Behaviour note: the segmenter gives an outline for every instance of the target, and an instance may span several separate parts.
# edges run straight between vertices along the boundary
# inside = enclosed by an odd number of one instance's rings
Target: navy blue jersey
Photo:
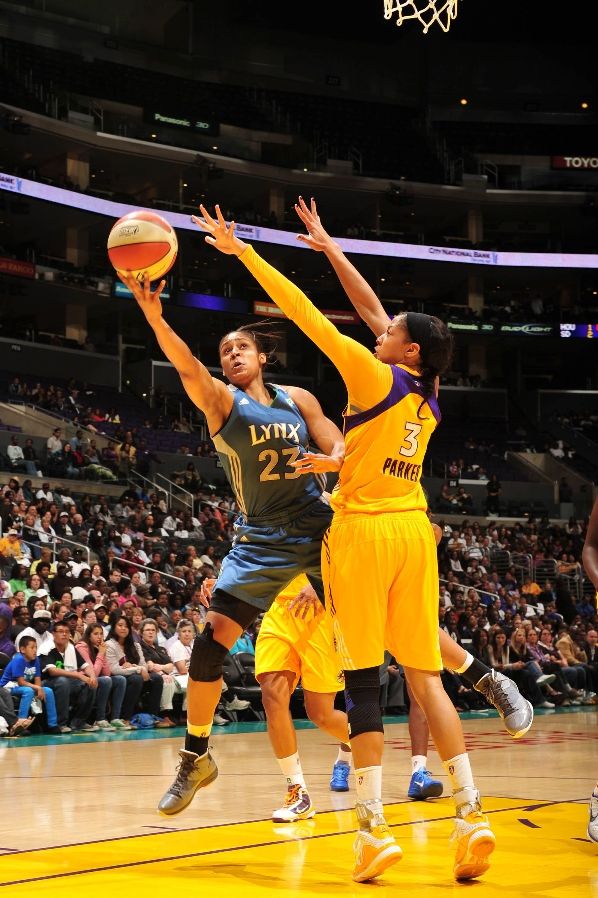
[[[230,416],[213,440],[241,513],[250,522],[256,524],[279,523],[296,519],[321,496],[325,485],[325,478],[298,473],[290,464],[302,456],[308,447],[309,435],[305,421],[290,395],[279,386],[267,384],[267,388],[273,398],[271,405],[265,406],[230,384],[234,402]]]

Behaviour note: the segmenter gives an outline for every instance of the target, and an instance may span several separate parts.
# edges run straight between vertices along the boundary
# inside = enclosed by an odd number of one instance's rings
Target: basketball
[[[108,256],[113,267],[120,273],[131,272],[137,280],[142,280],[146,272],[151,282],[159,280],[170,270],[177,256],[178,243],[175,231],[165,219],[154,212],[139,210],[127,214],[116,221],[110,232],[107,243]]]

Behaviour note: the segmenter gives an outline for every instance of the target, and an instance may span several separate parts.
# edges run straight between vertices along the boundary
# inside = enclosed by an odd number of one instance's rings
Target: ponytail
[[[417,412],[417,417],[424,421],[425,417],[420,414],[423,407],[435,393],[436,379],[439,375],[438,370],[432,367],[424,367],[421,372],[419,378],[422,388],[422,392],[424,397],[421,402]]]
[[[453,337],[446,324],[436,317],[418,313],[408,312],[406,316],[406,326],[411,339],[419,344],[421,365],[420,379],[422,387],[423,399],[418,409],[418,418],[424,419],[420,413],[423,407],[435,393],[436,378],[442,375],[450,366],[453,350]]]

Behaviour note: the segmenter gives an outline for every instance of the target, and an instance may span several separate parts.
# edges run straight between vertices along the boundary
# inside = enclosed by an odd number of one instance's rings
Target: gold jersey
[[[364,411],[344,414],[344,427],[346,452],[338,483],[332,495],[331,505],[336,512],[363,513],[392,513],[427,509],[427,502],[420,482],[424,459],[430,437],[440,419],[440,413],[436,396],[425,399],[417,372],[400,365],[385,365],[372,358],[375,363],[387,369],[390,375],[390,388],[386,397]]]
[[[425,399],[418,373],[404,366],[387,364],[377,360],[366,347],[339,332],[297,287],[248,247],[239,258],[275,302],[333,362],[344,380],[348,392],[347,412],[344,419],[346,453],[338,484],[332,494],[331,505],[337,514],[352,513],[371,514],[426,510],[427,504],[421,485],[422,466],[430,437],[441,417],[436,396]]]

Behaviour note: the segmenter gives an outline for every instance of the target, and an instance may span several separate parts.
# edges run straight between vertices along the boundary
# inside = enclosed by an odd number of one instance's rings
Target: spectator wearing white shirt
[[[457,552],[455,550],[450,552],[449,560],[452,571],[458,573],[463,573],[463,568]]]
[[[464,538],[458,530],[453,530],[451,538],[449,540],[447,547],[449,551],[452,550],[460,551],[465,548],[466,544]]]
[[[44,482],[41,487],[36,493],[36,499],[45,499],[48,503],[52,503],[54,500],[53,494],[50,489],[50,485],[48,482]]]
[[[35,528],[38,533],[38,538],[40,543],[50,543],[55,538],[56,534],[51,524],[51,516],[50,512],[46,512],[42,517],[36,521]]]
[[[481,560],[483,554],[481,549],[475,542],[471,536],[466,536],[465,539],[466,544],[462,552],[465,559],[476,559]]]
[[[6,449],[6,454],[9,460],[12,469],[17,470],[24,470],[29,474],[36,477],[38,473],[35,462],[26,460],[24,456],[23,450],[18,443],[17,437],[13,435],[9,444]]]
[[[164,518],[162,523],[162,527],[171,533],[173,533],[177,526],[178,522],[177,518],[171,513]]]
[[[57,455],[62,452],[63,445],[60,437],[62,432],[60,427],[56,427],[53,431],[46,443],[47,452],[49,456]]]
[[[150,564],[150,558],[144,550],[143,545],[143,540],[137,536],[132,539],[132,548],[134,555],[134,560],[146,566]]]
[[[50,631],[51,619],[50,611],[39,609],[33,612],[32,625],[25,628],[19,632],[14,641],[18,651],[20,639],[24,636],[31,636],[36,639],[38,655],[47,655],[54,647],[54,642],[52,634]]]
[[[191,657],[193,643],[195,638],[195,628],[192,622],[182,619],[177,626],[175,636],[177,637],[174,641],[170,640],[167,649],[169,655],[175,667],[175,672],[180,675],[187,674]]]

